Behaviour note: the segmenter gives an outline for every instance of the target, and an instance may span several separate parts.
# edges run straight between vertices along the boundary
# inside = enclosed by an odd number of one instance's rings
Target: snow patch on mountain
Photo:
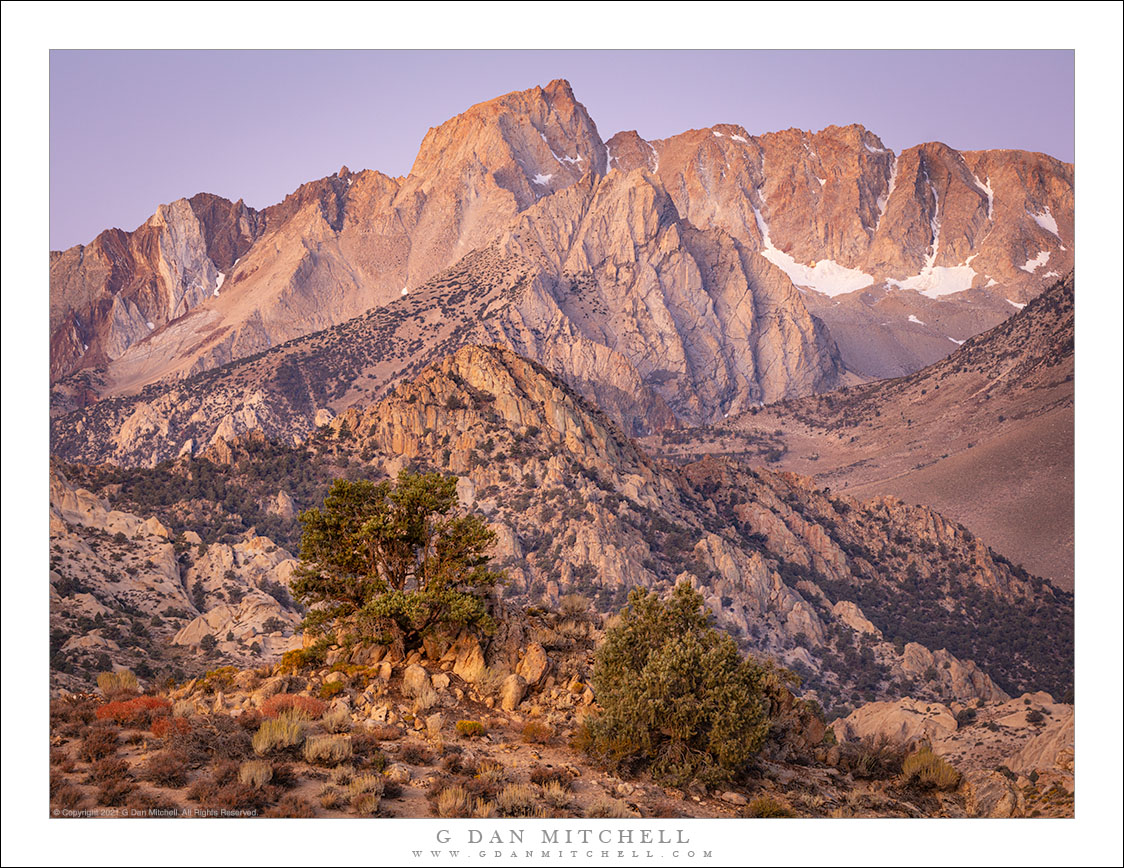
[[[829,259],[823,259],[809,266],[796,262],[791,255],[780,250],[771,243],[768,226],[756,205],[754,211],[758,227],[761,233],[765,250],[761,250],[761,255],[780,268],[796,286],[819,292],[830,297],[855,291],[871,286],[874,282],[874,277],[857,269],[849,268]]]
[[[1049,261],[1050,255],[1050,251],[1044,250],[1038,253],[1036,257],[1026,260],[1028,261],[1019,268],[1029,273],[1034,273],[1040,267],[1044,265]]]
[[[1037,213],[1027,212],[1031,216],[1039,226],[1048,231],[1060,239],[1057,222],[1051,213],[1049,207],[1046,207],[1043,212]]]

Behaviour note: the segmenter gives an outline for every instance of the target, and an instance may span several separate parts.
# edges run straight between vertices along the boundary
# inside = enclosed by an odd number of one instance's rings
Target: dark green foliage
[[[633,589],[617,625],[609,630],[597,654],[592,683],[602,711],[580,732],[577,745],[618,770],[647,766],[656,779],[679,787],[695,781],[710,785],[726,782],[739,774],[763,743],[768,729],[768,671],[753,660],[742,658],[732,638],[711,626],[701,595],[685,583],[680,583],[666,601],[643,589]]]
[[[302,513],[301,564],[290,586],[296,599],[312,609],[305,621],[305,629],[315,633],[348,624],[363,634],[415,643],[435,629],[468,625],[488,632],[495,627],[487,611],[485,592],[503,576],[490,568],[487,553],[496,536],[478,516],[453,514],[457,502],[456,478],[433,473],[418,474],[403,470],[396,481],[336,480],[321,508]]]

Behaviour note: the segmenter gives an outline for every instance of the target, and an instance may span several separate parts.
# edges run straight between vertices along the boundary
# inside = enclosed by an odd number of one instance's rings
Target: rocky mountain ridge
[[[1072,167],[1041,155],[1010,151],[963,153],[932,143],[895,155],[862,127],[829,128],[814,135],[793,131],[754,137],[737,125],[721,125],[650,143],[623,133],[604,141],[565,81],[481,103],[429,132],[407,178],[348,171],[305,185],[283,202],[261,212],[203,195],[169,205],[134,234],[112,231],[90,246],[52,254],[52,380],[89,371],[61,387],[77,405],[220,366],[389,304],[503,234],[505,249],[539,253],[588,282],[591,270],[603,295],[618,299],[603,310],[590,307],[552,335],[562,356],[587,355],[588,340],[619,369],[622,345],[633,379],[658,392],[667,369],[643,362],[669,344],[682,344],[673,374],[712,364],[713,347],[738,322],[759,350],[786,363],[787,393],[737,382],[746,372],[726,371],[732,396],[688,396],[687,419],[696,424],[746,402],[832,388],[839,383],[839,361],[865,377],[904,373],[947,354],[957,342],[1000,321],[1072,262]],[[590,201],[627,195],[629,226],[665,225],[668,196],[678,217],[676,237],[659,239],[666,258],[679,238],[707,238],[661,269],[649,248],[608,263],[559,245],[557,229],[519,219],[548,201],[552,220],[579,224]],[[601,230],[597,246],[618,255],[630,240]],[[581,182],[592,189],[605,183],[618,192],[564,195]],[[663,297],[654,311],[646,308],[653,285]],[[780,328],[762,329],[775,313]]]

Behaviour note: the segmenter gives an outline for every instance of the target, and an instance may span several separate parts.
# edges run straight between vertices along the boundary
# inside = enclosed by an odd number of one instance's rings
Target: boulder
[[[526,691],[527,683],[521,675],[512,672],[502,683],[500,691],[500,699],[501,707],[507,711],[513,711],[521,703]]]

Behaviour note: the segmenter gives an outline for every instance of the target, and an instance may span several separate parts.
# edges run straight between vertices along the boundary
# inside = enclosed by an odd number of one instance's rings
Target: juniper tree
[[[457,514],[456,478],[433,473],[418,474],[403,470],[395,482],[339,479],[333,484],[322,506],[302,513],[301,561],[290,584],[295,599],[311,608],[303,627],[312,634],[342,627],[365,636],[389,640],[399,638],[411,645],[437,629],[471,626],[489,633],[495,626],[487,610],[487,590],[503,578],[503,573],[490,569],[488,555],[496,535],[479,516]]]

